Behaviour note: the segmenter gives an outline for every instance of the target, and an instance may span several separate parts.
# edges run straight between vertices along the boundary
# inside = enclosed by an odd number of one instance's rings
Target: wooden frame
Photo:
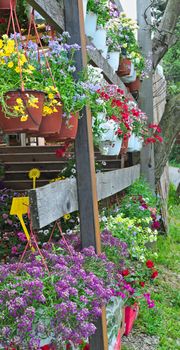
[[[70,180],[61,183],[48,185],[39,192],[37,188],[36,192],[30,191],[29,195],[31,203],[31,216],[33,221],[34,227],[38,226],[39,214],[38,210],[46,207],[46,210],[51,204],[51,197],[52,193],[56,193],[53,199],[53,203],[59,211],[59,199],[63,203],[63,207],[66,213],[72,211],[76,210],[78,197],[78,204],[80,215],[80,226],[82,246],[85,247],[93,245],[99,254],[101,250],[98,207],[94,158],[91,114],[89,108],[84,108],[82,112],[83,118],[80,118],[77,138],[75,144],[77,179],[77,187],[75,182]],[[82,0],[51,0],[27,0],[31,5],[54,26],[60,33],[64,29],[70,33],[72,43],[78,43],[81,47],[81,51],[76,53],[76,67],[77,73],[87,64],[86,41],[84,26],[83,5]],[[95,335],[90,338],[90,345],[93,350],[108,350],[108,344],[105,307],[103,308],[102,317],[97,320],[97,330]],[[127,92],[124,85],[113,71],[99,53],[90,52],[90,59],[98,66],[102,67],[105,78],[113,84],[117,84]],[[105,174],[99,181],[99,186],[105,191],[106,184],[110,181]],[[68,193],[64,199],[59,187],[61,187],[66,184]],[[114,191],[112,184],[109,195],[123,188],[118,181],[118,187],[115,186]],[[43,195],[43,200],[37,200],[37,193],[42,194],[47,188],[49,192]],[[54,206],[49,212],[53,216],[49,219],[54,221],[53,210]],[[45,219],[46,215],[42,209],[42,214]],[[47,201],[45,206],[41,203]],[[115,176],[118,180],[119,173]],[[136,168],[138,173],[140,168]],[[103,198],[107,196],[107,191]],[[41,227],[45,224],[40,223]],[[60,210],[58,216],[61,216]]]

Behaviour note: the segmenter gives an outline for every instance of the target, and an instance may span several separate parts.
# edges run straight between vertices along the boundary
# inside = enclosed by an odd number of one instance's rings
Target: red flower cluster
[[[67,142],[65,142],[63,146],[56,150],[56,157],[59,158],[64,157],[66,152],[67,151],[69,147],[69,143]]]
[[[158,271],[154,269],[154,265],[153,261],[149,260],[146,262],[146,265],[148,268],[153,270],[153,272],[151,276],[152,279],[155,279],[158,275]]]
[[[152,143],[156,143],[157,141],[162,142],[163,142],[163,138],[159,135],[157,134],[161,133],[162,130],[161,129],[158,124],[149,124],[149,129],[153,130],[153,135],[151,137],[147,137],[145,141],[146,144]]]
[[[154,263],[150,260],[149,259],[146,263],[146,266],[149,268],[153,268],[154,267]]]
[[[128,276],[130,272],[128,271],[130,270],[126,269],[122,271],[122,275],[124,276]]]

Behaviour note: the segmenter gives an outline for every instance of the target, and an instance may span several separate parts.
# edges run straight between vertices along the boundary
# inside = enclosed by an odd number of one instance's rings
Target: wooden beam
[[[151,26],[147,23],[151,23],[151,0],[137,0],[137,14],[139,30],[138,31],[138,40],[143,53],[146,58],[152,57],[152,49],[151,30]],[[154,146],[150,144],[143,148],[141,152],[141,173],[146,179],[149,183],[152,189],[155,190],[155,185],[154,152]],[[145,112],[148,117],[148,122],[153,124],[153,101],[152,78],[152,71],[150,71],[148,79],[144,79],[140,92],[140,96],[139,100],[141,109]]]
[[[64,1],[62,0],[56,1],[58,0],[49,1],[51,0],[27,0],[28,3],[47,20],[48,23],[54,27],[57,31],[61,32],[63,31],[65,27],[64,20]]]
[[[75,143],[76,166],[77,174],[77,189],[80,220],[80,229],[82,246],[87,247],[90,245],[94,246],[97,253],[101,253],[101,243],[100,236],[99,217],[96,184],[94,150],[92,128],[92,120],[90,111],[87,107],[83,109],[82,117],[79,122],[77,137]],[[83,4],[82,0],[65,0],[64,4],[65,26],[65,30],[69,32],[70,36],[70,43],[76,43],[81,46],[81,50],[77,52],[76,51],[75,62],[76,69],[75,76],[78,80],[78,74],[87,64],[86,41],[84,25]],[[90,345],[93,350],[108,350],[108,343],[106,319],[105,309],[98,321],[96,333],[90,338]]]
[[[78,205],[77,188],[76,179],[66,179],[64,180],[58,181],[36,189],[29,191],[31,216],[34,229],[39,229],[51,223],[60,218],[64,215],[72,212],[78,210]],[[99,201],[112,195],[118,192],[123,190],[132,184],[135,180],[139,178],[140,172],[140,165],[136,165],[131,167],[107,172],[107,173],[96,173],[97,185],[97,195]]]

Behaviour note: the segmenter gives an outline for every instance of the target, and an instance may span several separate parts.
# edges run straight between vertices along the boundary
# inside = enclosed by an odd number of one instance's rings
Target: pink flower
[[[3,213],[2,216],[2,218],[6,220],[8,217],[9,216],[5,213]]]
[[[13,254],[17,254],[18,252],[16,245],[15,247],[14,245],[11,249],[11,253]]]

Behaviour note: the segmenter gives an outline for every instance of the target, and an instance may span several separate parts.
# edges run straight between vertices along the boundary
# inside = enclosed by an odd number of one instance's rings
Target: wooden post
[[[146,58],[148,57],[152,58],[152,51],[151,28],[151,9],[150,5],[152,4],[151,0],[137,0],[137,15],[139,28],[138,33],[138,40],[143,53]],[[142,149],[141,154],[141,173],[146,179],[149,183],[152,189],[155,190],[155,175],[154,164],[154,145],[148,145]],[[151,72],[148,79],[144,79],[140,93],[140,105],[143,111],[147,114],[149,123],[153,123],[153,101],[152,78],[152,72]]]
[[[99,220],[98,205],[96,189],[96,182],[95,169],[94,154],[91,114],[89,108],[84,108],[81,119],[79,120],[78,133],[75,145],[76,162],[77,176],[78,200],[80,215],[80,224],[81,238],[83,247],[93,245],[98,253],[101,251],[100,237]],[[87,62],[86,53],[86,43],[84,27],[83,5],[81,0],[70,0],[64,2],[65,12],[65,30],[68,31],[71,37],[70,42],[81,45],[81,50],[76,53],[76,60],[75,64],[77,70],[76,74],[85,67]],[[91,337],[90,343],[93,350],[108,350],[106,319],[105,308],[103,310],[102,318],[97,321],[97,330],[95,335]]]

